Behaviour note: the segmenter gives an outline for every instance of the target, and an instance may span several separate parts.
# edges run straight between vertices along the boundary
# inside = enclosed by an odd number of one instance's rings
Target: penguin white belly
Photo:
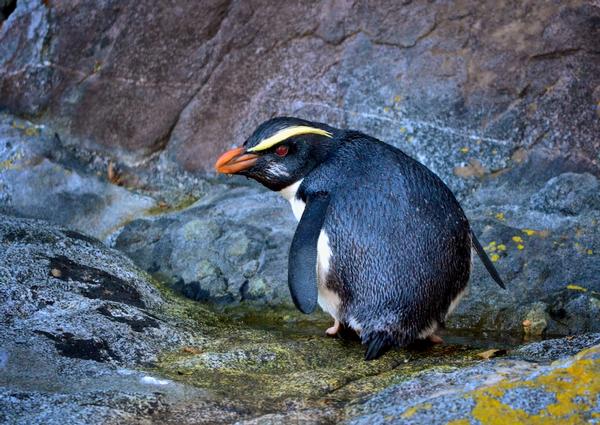
[[[329,243],[329,239],[325,231],[321,230],[318,240],[317,247],[317,265],[318,287],[318,303],[323,310],[331,315],[335,319],[339,321],[339,309],[341,301],[337,293],[327,288],[327,277],[329,272],[332,253]]]
[[[323,310],[331,315],[334,319],[339,320],[339,313],[340,299],[337,294],[326,287],[327,278],[330,268],[330,264],[332,253],[329,243],[329,239],[324,230],[321,230],[318,240],[317,247],[317,268],[318,290],[318,304]],[[283,189],[279,192],[283,197],[289,201],[295,217],[299,222],[305,208],[305,204],[301,199],[296,196],[298,189],[302,182],[302,179]]]

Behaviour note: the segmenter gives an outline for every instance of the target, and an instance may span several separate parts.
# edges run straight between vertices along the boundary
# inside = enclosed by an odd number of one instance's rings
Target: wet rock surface
[[[328,338],[323,334],[329,320],[322,314],[304,316],[291,309],[228,308],[219,312],[178,295],[153,281],[127,258],[93,238],[41,221],[0,215],[0,309],[0,423],[152,423],[286,423],[293,419],[306,423],[349,422],[367,423],[383,414],[404,418],[407,413],[427,410],[421,403],[439,403],[439,385],[449,386],[455,394],[484,391],[501,394],[502,403],[513,409],[522,409],[520,397],[502,383],[516,379],[526,381],[529,373],[552,374],[563,366],[543,367],[548,361],[566,357],[600,343],[600,334],[534,343],[513,350],[513,342],[473,335],[463,336],[446,333],[446,345],[394,351],[374,362],[363,362],[363,347],[356,341]],[[584,368],[586,382],[572,389],[572,412],[585,418],[591,415],[587,399],[598,391],[591,385],[587,394],[579,387],[588,382],[597,382],[597,361],[593,350],[569,361]],[[536,392],[531,404],[547,411],[554,402],[546,388],[527,383],[524,389]],[[482,361],[480,352],[492,348],[508,352],[506,359]],[[455,415],[474,416],[477,404],[464,402]],[[399,401],[400,388],[421,388]],[[432,423],[443,423],[441,416]]]
[[[236,1],[188,2],[108,1],[92,3],[0,0],[0,423],[338,423],[484,423],[498,417],[523,422],[546,418],[562,423],[598,420],[598,333],[600,329],[600,195],[600,65],[598,45],[600,10],[596,1],[546,2],[441,1],[273,3]],[[447,323],[446,346],[394,351],[376,362],[364,363],[358,343],[323,337],[330,320],[320,313],[306,318],[292,309],[287,287],[287,252],[296,223],[288,206],[280,197],[244,180],[214,177],[210,168],[220,151],[242,142],[261,120],[285,113],[369,133],[404,150],[439,174],[458,196],[480,240],[509,287],[503,292],[475,258],[469,293]],[[490,349],[502,357],[484,361],[477,354]],[[544,341],[538,339],[560,335],[568,338]]]

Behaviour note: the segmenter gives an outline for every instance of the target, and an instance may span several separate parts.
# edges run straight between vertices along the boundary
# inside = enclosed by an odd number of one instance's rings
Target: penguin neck
[[[303,213],[306,204],[302,201],[298,195],[299,188],[302,183],[303,179],[301,179],[296,182],[286,187],[279,191],[279,192],[290,204],[295,217],[299,221]]]

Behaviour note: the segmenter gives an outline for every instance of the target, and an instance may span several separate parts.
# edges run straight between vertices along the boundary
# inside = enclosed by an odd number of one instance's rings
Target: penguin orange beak
[[[246,153],[244,147],[239,147],[228,151],[221,155],[215,164],[215,168],[217,172],[225,174],[235,174],[248,169],[257,161],[259,155]]]

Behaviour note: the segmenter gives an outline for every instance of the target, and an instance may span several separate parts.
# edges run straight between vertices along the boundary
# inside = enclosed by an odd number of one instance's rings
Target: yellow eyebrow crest
[[[265,150],[292,137],[305,134],[316,134],[325,136],[331,138],[332,134],[325,130],[308,126],[292,126],[280,130],[271,136],[263,140],[257,145],[249,149],[248,152],[256,152]]]

